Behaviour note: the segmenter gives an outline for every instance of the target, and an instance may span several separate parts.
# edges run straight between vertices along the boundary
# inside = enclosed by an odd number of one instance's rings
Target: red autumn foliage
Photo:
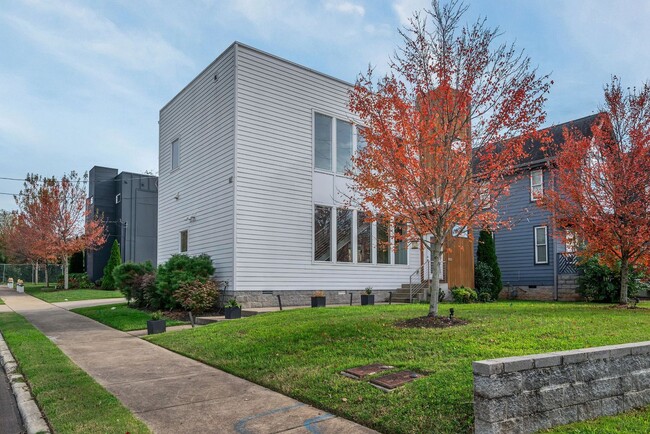
[[[354,167],[349,174],[353,180],[355,205],[374,215],[373,219],[407,224],[407,229],[395,239],[418,240],[430,250],[432,263],[438,264],[444,241],[456,224],[463,228],[498,226],[498,218],[495,202],[502,195],[507,194],[516,163],[525,156],[523,144],[533,136],[545,117],[543,106],[551,84],[546,76],[538,76],[529,59],[510,45],[497,44],[498,30],[486,28],[484,19],[461,29],[460,20],[467,8],[455,1],[442,6],[436,0],[424,17],[416,12],[409,27],[402,31],[403,44],[390,64],[391,73],[376,81],[371,70],[360,76],[350,95],[350,109],[358,116],[363,127],[361,133],[368,145],[354,158]],[[438,267],[433,267],[432,294],[439,294]],[[437,316],[438,297],[432,296],[429,315]],[[427,235],[433,235],[435,242],[429,243]]]
[[[650,85],[645,84],[640,91],[633,89],[623,90],[619,78],[613,77],[612,82],[605,87],[605,107],[591,128],[592,137],[586,137],[576,130],[567,128],[564,132],[564,144],[557,150],[553,173],[556,186],[540,204],[555,213],[556,224],[560,227],[571,228],[584,243],[587,255],[599,255],[601,261],[613,267],[619,262],[621,267],[621,303],[627,303],[627,276],[630,266],[650,268]]]
[[[44,178],[37,175],[28,175],[23,189],[16,198],[19,209],[16,225],[9,238],[8,243],[23,251],[30,259],[46,261],[60,260],[64,267],[64,288],[68,288],[68,259],[72,254],[81,250],[97,248],[105,242],[105,224],[98,217],[89,215],[89,210],[86,206],[86,197],[84,183],[87,179],[87,175],[81,177],[74,171],[58,180],[54,178]]]

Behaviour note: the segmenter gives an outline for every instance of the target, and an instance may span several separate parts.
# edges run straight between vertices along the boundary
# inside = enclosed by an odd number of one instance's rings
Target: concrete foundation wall
[[[505,286],[501,293],[499,298],[503,299],[531,300],[542,301],[554,301],[554,289],[552,285],[547,286],[537,286],[533,287],[527,286]],[[577,275],[573,274],[567,274],[558,276],[558,301],[580,301],[584,298],[577,292],[578,288]]]
[[[623,412],[650,404],[650,342],[627,344],[474,362],[474,402],[475,430],[476,434],[517,433],[531,433],[551,427]]]
[[[311,303],[311,297],[314,291],[242,291],[235,291],[237,292],[226,291],[224,299],[234,298],[245,308],[272,307],[278,307],[278,302],[277,295],[281,296],[283,306],[309,306]],[[325,291],[326,301],[327,305],[344,304],[349,304],[351,293],[353,298],[353,305],[360,305],[360,295],[366,293],[363,291],[356,291]],[[375,297],[375,303],[385,302],[388,301],[389,291],[377,290],[372,290]]]

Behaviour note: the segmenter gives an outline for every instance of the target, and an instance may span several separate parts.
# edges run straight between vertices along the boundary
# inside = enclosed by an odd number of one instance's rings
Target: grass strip
[[[25,292],[44,301],[51,303],[69,301],[92,300],[96,299],[119,298],[123,297],[123,294],[119,291],[110,291],[98,289],[72,289],[66,290],[50,288],[46,288],[32,284],[25,287]]]
[[[441,314],[446,314],[452,306],[457,317],[468,320],[469,324],[445,329],[395,328],[395,322],[427,314],[427,305],[386,305],[292,310],[266,314],[235,321],[226,321],[195,329],[146,337],[150,341],[181,354],[188,356],[385,433],[470,433],[473,425],[473,384],[472,361],[647,340],[643,331],[650,328],[650,309],[631,310],[615,309],[603,305],[580,303],[498,302],[466,305],[441,304]],[[381,363],[426,374],[424,378],[416,380],[390,393],[381,392],[364,381],[355,381],[340,375],[341,370],[373,363]],[[617,417],[626,423],[612,425],[620,432],[650,432],[648,412]],[[604,418],[587,424],[593,432],[609,427],[611,418]],[[555,432],[578,432],[569,427]]]
[[[70,311],[83,315],[101,323],[122,331],[129,331],[146,329],[146,322],[151,319],[151,313],[137,309],[129,307],[124,303],[120,304],[109,305],[71,309]],[[167,326],[174,326],[176,325],[189,324],[185,321],[178,321],[163,317],[167,322]]]
[[[0,318],[0,329],[17,362],[22,373],[30,385],[35,398],[55,432],[60,433],[149,433],[149,429],[113,396],[76,365],[54,344],[23,317],[15,313],[1,313]]]

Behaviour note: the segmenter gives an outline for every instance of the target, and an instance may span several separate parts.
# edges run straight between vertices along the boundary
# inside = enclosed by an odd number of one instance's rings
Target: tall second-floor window
[[[332,118],[328,116],[316,113],[315,116],[314,135],[315,157],[315,168],[328,171],[332,170]]]
[[[172,146],[172,165],[171,163],[172,170],[174,170],[179,167],[180,161],[180,143],[178,139],[177,139],[172,142],[171,148]]]
[[[340,174],[344,174],[346,170],[350,167],[353,148],[353,132],[351,124],[337,119],[336,124],[336,140],[337,144],[336,148],[337,162],[336,172]]]
[[[536,201],[542,198],[544,193],[543,186],[543,172],[542,168],[537,170],[530,171],[530,181],[531,201]]]
[[[547,226],[538,226],[534,228],[535,248],[535,264],[548,264],[548,249],[547,230]]]

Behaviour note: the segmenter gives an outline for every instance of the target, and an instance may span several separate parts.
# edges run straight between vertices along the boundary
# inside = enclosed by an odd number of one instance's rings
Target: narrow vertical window
[[[534,228],[535,240],[535,264],[548,264],[548,254],[547,231],[547,226],[539,226]]]
[[[395,241],[397,244],[397,248],[395,252],[395,264],[406,265],[407,263],[407,257],[408,251],[407,247],[408,241],[400,237],[404,236],[406,233],[406,228],[404,224],[397,224],[395,227],[395,231],[396,237]]]
[[[184,253],[188,251],[188,230],[184,230],[180,232],[180,249],[179,249],[181,253]]]
[[[362,134],[362,128],[358,126],[357,131],[357,145],[356,150],[357,148],[357,153],[362,152],[364,151],[367,145],[367,143],[363,135]]]
[[[530,175],[531,195],[531,201],[537,201],[543,197],[543,172],[542,168],[537,170],[531,171]]]
[[[372,232],[372,223],[365,221],[369,215],[363,212],[357,212],[357,263],[370,263],[372,260],[372,244],[371,240]]]
[[[339,208],[337,211],[336,223],[337,243],[337,262],[352,262],[352,223],[353,211],[348,209],[343,209]]]
[[[389,226],[383,222],[377,221],[377,264],[390,264],[390,253],[389,230]]]
[[[177,139],[172,142],[172,170],[176,170],[179,166],[180,160],[180,144],[178,139]]]
[[[331,252],[331,236],[332,232],[331,209],[330,207],[316,205],[314,213],[314,259],[317,261],[331,261],[332,257]]]
[[[315,147],[314,155],[316,168],[329,171],[332,170],[332,119],[331,117],[316,113],[315,116],[315,139],[314,137]]]
[[[337,150],[336,148],[337,167],[336,169],[337,173],[343,174],[351,166],[352,148],[352,135],[353,133],[352,124],[337,119],[336,124],[337,131],[336,136]]]

